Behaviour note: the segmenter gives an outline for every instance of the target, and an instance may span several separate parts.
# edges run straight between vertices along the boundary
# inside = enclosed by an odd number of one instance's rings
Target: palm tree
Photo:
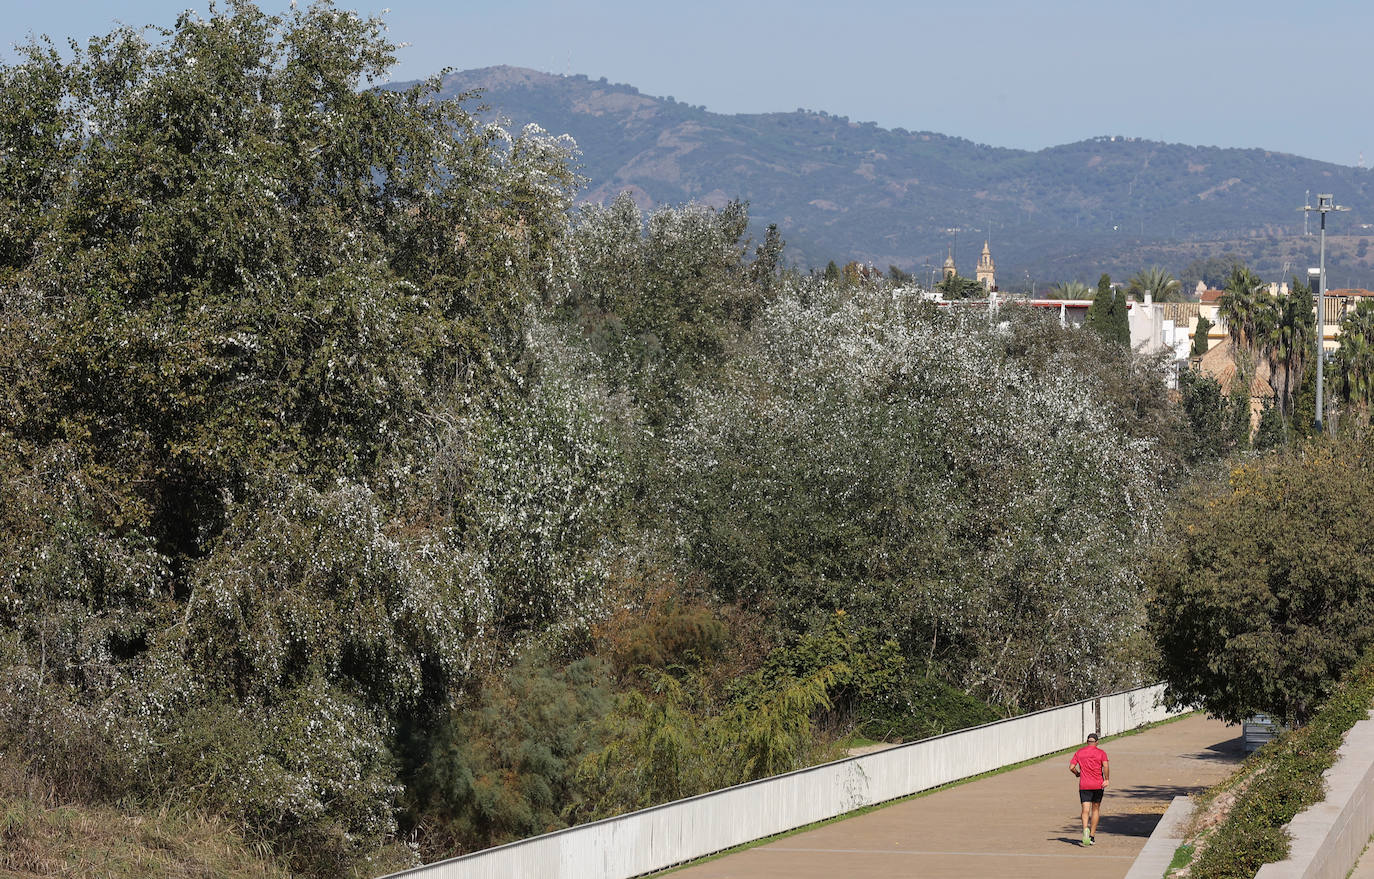
[[[1359,419],[1361,423],[1367,423],[1371,402],[1374,397],[1374,303],[1366,300],[1359,303],[1354,311],[1342,319],[1339,340],[1339,348],[1336,354],[1336,381],[1338,392],[1349,405],[1363,416]]]
[[[1051,290],[1051,298],[1071,300],[1082,300],[1092,298],[1096,289],[1078,281],[1069,281],[1056,284]]]
[[[1248,353],[1254,345],[1258,321],[1264,320],[1265,299],[1271,299],[1262,280],[1245,266],[1238,264],[1230,271],[1220,303],[1219,314],[1225,322],[1237,353]]]
[[[1144,294],[1149,293],[1154,302],[1161,302],[1181,300],[1181,282],[1174,278],[1171,273],[1159,266],[1154,266],[1139,272],[1129,281],[1128,292],[1136,299],[1143,300]]]
[[[1291,294],[1277,298],[1265,296],[1255,322],[1257,343],[1264,352],[1271,368],[1270,382],[1283,417],[1291,416],[1293,395],[1297,389],[1293,385],[1293,376],[1302,376],[1306,363],[1306,358],[1314,339],[1314,305],[1310,289],[1294,278]]]

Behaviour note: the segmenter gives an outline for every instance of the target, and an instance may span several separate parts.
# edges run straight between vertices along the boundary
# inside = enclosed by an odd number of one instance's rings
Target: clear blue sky
[[[1374,37],[1374,2],[1334,0],[1309,5],[1289,0],[1093,0],[946,0],[942,2],[767,0],[660,3],[649,0],[386,0],[361,7],[344,0],[339,6],[386,17],[393,40],[405,44],[394,79],[418,79],[447,65],[459,69],[505,64],[606,78],[723,113],[815,109],[889,127],[936,131],[998,146],[1035,149],[1108,133],[1190,144],[1265,148],[1345,164],[1374,163],[1374,67],[1366,62]],[[181,8],[207,9],[204,0],[1,0],[9,46],[33,32],[61,38],[107,32],[114,22],[171,24]],[[285,1],[260,3],[268,11],[285,8]]]

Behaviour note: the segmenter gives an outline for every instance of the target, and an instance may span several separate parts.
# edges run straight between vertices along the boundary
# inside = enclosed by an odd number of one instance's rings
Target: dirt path
[[[917,877],[924,879],[977,879],[996,877],[1074,879],[1123,877],[1173,797],[1201,790],[1228,774],[1242,756],[1239,728],[1194,716],[1138,734],[1103,742],[1112,766],[1112,785],[1107,794],[1095,847],[1081,848],[1076,783],[1063,756],[891,806],[673,873],[674,879],[850,879]]]

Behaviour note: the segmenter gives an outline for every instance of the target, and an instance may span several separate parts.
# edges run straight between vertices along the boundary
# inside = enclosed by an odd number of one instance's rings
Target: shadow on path
[[[1162,818],[1162,814],[1150,813],[1130,813],[1117,815],[1105,812],[1101,816],[1099,824],[1099,832],[1118,836],[1149,837]]]
[[[1111,813],[1109,804],[1104,804],[1098,827],[1099,833],[1117,836],[1148,838],[1162,817],[1161,813],[1143,812],[1127,812],[1123,814]],[[1081,825],[1076,818],[1071,822],[1061,826],[1060,832],[1072,834],[1067,837],[1049,837],[1048,840],[1078,845],[1081,840]]]
[[[1245,757],[1243,736],[1237,736],[1232,738],[1207,746],[1198,751],[1179,755],[1190,759],[1204,761],[1220,761],[1237,762]]]
[[[1167,785],[1138,785],[1108,790],[1104,803],[1109,804],[1112,800],[1129,799],[1145,799],[1161,801],[1167,803],[1177,796],[1186,796],[1201,792],[1207,787],[1201,784],[1193,785]],[[1104,804],[1104,813],[1109,806]]]

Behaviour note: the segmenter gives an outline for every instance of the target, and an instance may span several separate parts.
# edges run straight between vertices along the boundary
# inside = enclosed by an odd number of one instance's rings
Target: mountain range
[[[1318,262],[1317,218],[1300,210],[1321,191],[1352,210],[1328,217],[1327,260],[1330,286],[1374,286],[1374,261],[1367,239],[1374,238],[1374,178],[1369,171],[1272,151],[1171,144],[1112,134],[1032,152],[991,146],[932,131],[893,130],[814,110],[728,115],[606,81],[503,66],[449,73],[441,82],[445,98],[477,90],[482,114],[520,127],[529,122],[576,140],[587,185],[581,199],[600,203],[628,190],[643,209],[692,201],[718,206],[737,198],[748,202],[756,240],[766,224],[776,224],[787,243],[786,261],[803,269],[856,260],[887,270],[891,265],[927,279],[952,252],[962,274],[970,277],[985,240],[997,262],[999,287],[1020,292],[1070,280],[1094,282],[1102,271],[1122,279],[1149,265],[1162,265],[1191,284],[1231,256],[1243,260],[1268,280],[1285,279]]]

